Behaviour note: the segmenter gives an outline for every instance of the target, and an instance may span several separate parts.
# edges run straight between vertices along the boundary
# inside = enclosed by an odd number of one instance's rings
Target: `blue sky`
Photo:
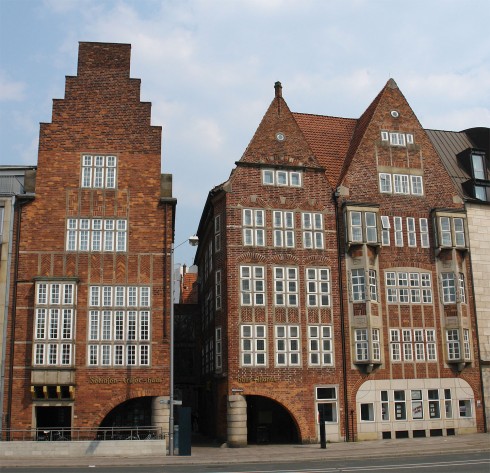
[[[178,198],[176,244],[195,233],[207,194],[211,188],[227,179],[235,161],[239,160],[273,97],[275,81],[281,80],[285,99],[292,111],[353,118],[359,117],[390,77],[394,78],[425,128],[456,130],[477,126],[490,126],[490,36],[488,32],[489,0],[137,0],[0,0],[0,164],[36,164],[39,122],[51,122],[52,98],[63,98],[65,75],[76,75],[78,41],[124,42],[132,44],[131,77],[142,79],[142,101],[152,101],[152,124],[163,126],[162,172],[174,174],[174,194]],[[194,250],[184,245],[176,251],[175,260],[192,264]]]

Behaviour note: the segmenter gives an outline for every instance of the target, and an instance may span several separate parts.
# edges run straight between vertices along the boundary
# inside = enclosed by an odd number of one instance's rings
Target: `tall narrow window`
[[[266,329],[265,325],[242,325],[240,333],[241,337],[241,342],[240,346],[241,350],[241,361],[243,366],[266,366]]]
[[[382,245],[385,246],[389,246],[390,244],[390,227],[391,229],[390,221],[388,216],[381,216],[382,236]]]
[[[222,306],[222,300],[221,279],[221,270],[217,270],[215,273],[215,306],[216,310],[220,310]]]
[[[464,274],[463,273],[459,273],[459,282],[458,280],[459,286],[459,298],[462,303],[466,303],[466,299],[465,282]]]
[[[215,242],[215,252],[219,252],[221,249],[221,215],[216,215],[214,221]]]
[[[395,246],[399,247],[403,247],[404,243],[403,242],[403,232],[402,217],[394,217],[394,221],[395,241]]]
[[[455,242],[455,246],[460,247],[465,247],[465,239],[464,224],[464,220],[461,218],[454,218],[453,220],[454,230]]]
[[[470,332],[469,329],[463,329],[463,351],[464,359],[467,360],[471,360],[470,336]]]
[[[365,301],[365,273],[364,269],[353,269],[351,272],[351,277],[352,297],[355,302],[361,301]]]
[[[443,293],[443,301],[445,304],[454,303],[456,302],[456,293],[455,280],[454,273],[449,272],[447,273],[442,273],[441,276],[442,285]]]
[[[459,329],[450,329],[446,331],[446,338],[448,358],[450,360],[460,360],[461,356],[460,344],[459,335]]]
[[[298,277],[297,268],[289,267],[274,267],[274,288],[275,306],[298,306]]]
[[[473,172],[473,177],[476,179],[484,180],[486,179],[485,172],[485,163],[484,159],[485,159],[483,155],[472,153],[471,157]]]
[[[410,176],[411,184],[411,191],[412,195],[423,195],[423,191],[422,176],[412,175]]]
[[[325,268],[307,268],[306,273],[307,303],[309,307],[328,307],[330,304],[330,289],[329,270]]]
[[[363,241],[361,212],[353,211],[351,213],[350,211],[351,227],[351,237],[353,242],[361,242]]]
[[[264,210],[260,209],[243,209],[243,244],[246,246],[265,246],[265,231],[264,227],[265,223],[264,216]]]
[[[250,305],[263,306],[265,303],[265,274],[263,266],[240,266],[240,279],[241,301],[241,305]]]
[[[276,347],[276,366],[300,366],[300,345],[299,326],[293,325],[279,325],[275,327]]]
[[[294,231],[294,213],[287,211],[274,211],[273,214],[274,240],[274,246],[279,247],[283,247],[292,248],[295,246]]]
[[[355,329],[355,355],[357,361],[366,361],[369,359],[368,342],[368,329]]]
[[[392,191],[392,179],[391,174],[385,173],[380,173],[379,176],[379,180],[380,192],[383,193],[391,193]]]
[[[419,221],[420,235],[421,247],[426,248],[430,247],[429,239],[428,224],[428,219],[426,218],[420,218]]]
[[[390,346],[391,360],[395,362],[397,362],[401,361],[401,353],[400,334],[398,329],[390,329]]]
[[[408,175],[396,174],[393,175],[394,185],[394,193],[397,194],[408,194],[410,193],[409,186]]]
[[[366,239],[367,243],[377,243],[378,239],[377,234],[377,229],[376,214],[373,212],[366,212],[365,214],[366,232]]]
[[[308,328],[308,342],[309,362],[310,366],[331,366],[333,362],[332,335],[332,326],[324,326],[310,325]]]
[[[369,271],[369,288],[370,300],[375,301],[377,301],[378,297],[377,286],[377,280],[376,271],[371,269]]]
[[[302,213],[303,246],[305,248],[310,248],[321,249],[324,247],[323,230],[323,215],[320,213],[306,213]]]
[[[408,246],[411,247],[416,247],[417,245],[416,238],[415,219],[411,217],[406,218],[407,230]]]

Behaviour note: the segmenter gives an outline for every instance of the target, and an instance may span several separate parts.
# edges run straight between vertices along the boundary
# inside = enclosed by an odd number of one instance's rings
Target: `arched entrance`
[[[276,444],[281,443],[298,443],[300,438],[296,424],[290,413],[281,405],[275,401],[269,398],[261,396],[246,396],[247,406],[247,441],[249,444],[272,443]]]
[[[100,427],[127,427],[152,426],[152,397],[139,397],[123,402],[110,411],[103,420]]]

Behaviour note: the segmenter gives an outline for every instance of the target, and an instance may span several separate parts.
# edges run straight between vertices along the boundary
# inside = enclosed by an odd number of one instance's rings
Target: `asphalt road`
[[[459,453],[423,456],[417,458],[413,456],[372,459],[351,459],[324,461],[312,460],[299,461],[286,463],[280,461],[264,463],[246,463],[227,465],[209,465],[201,464],[197,465],[127,466],[97,466],[96,462],[93,464],[81,467],[0,467],[0,473],[59,473],[63,472],[72,473],[85,473],[89,472],[108,473],[231,473],[350,473],[373,472],[409,472],[420,470],[424,473],[490,473],[490,452],[463,454]]]

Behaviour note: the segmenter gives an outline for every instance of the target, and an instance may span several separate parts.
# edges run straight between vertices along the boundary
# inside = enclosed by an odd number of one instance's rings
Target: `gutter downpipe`
[[[342,363],[343,385],[344,409],[344,421],[345,437],[347,442],[350,442],[349,427],[349,405],[347,389],[347,368],[346,351],[345,328],[344,297],[342,263],[343,255],[342,251],[341,234],[340,213],[338,207],[338,201],[339,193],[336,189],[333,193],[333,197],[335,205],[335,211],[337,242],[338,264],[338,281],[340,297],[339,299],[340,303],[341,340],[342,352]]]
[[[17,219],[16,239],[15,246],[14,282],[12,296],[12,311],[10,337],[9,366],[9,372],[8,393],[6,418],[7,432],[7,440],[10,440],[11,420],[13,385],[14,358],[15,350],[15,323],[16,325],[17,293],[18,276],[19,266],[20,243],[22,208],[28,201],[24,202],[17,200],[15,205],[18,206]]]
[[[2,367],[0,375],[0,431],[3,431],[4,415],[2,406],[4,405],[5,368],[6,354],[6,345],[8,329],[10,284],[8,283],[5,288],[4,322],[3,332],[1,335],[3,341],[0,365]],[[11,200],[11,204],[9,229],[9,243],[7,261],[7,270],[6,281],[10,282],[10,277],[13,243],[13,226],[15,213],[14,211],[16,203],[16,196],[14,195]]]

